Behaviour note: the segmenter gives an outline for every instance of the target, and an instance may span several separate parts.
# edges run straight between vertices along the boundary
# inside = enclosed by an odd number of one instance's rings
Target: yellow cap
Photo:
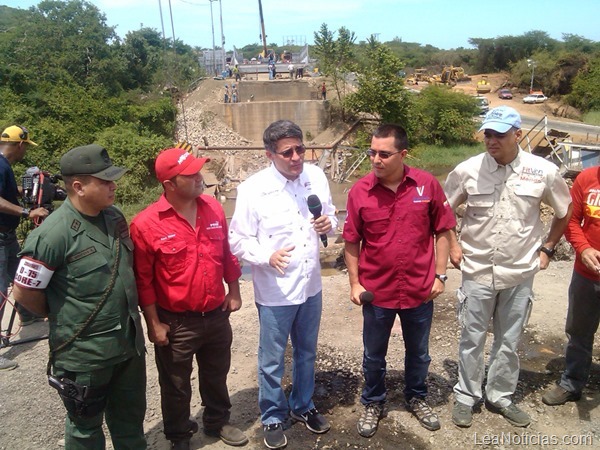
[[[24,127],[14,125],[5,129],[2,133],[0,137],[0,141],[5,142],[25,142],[35,146],[39,145],[29,139],[29,131]]]

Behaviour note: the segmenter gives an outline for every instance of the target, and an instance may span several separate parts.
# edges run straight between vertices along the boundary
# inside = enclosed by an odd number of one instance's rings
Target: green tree
[[[356,114],[365,113],[374,115],[385,122],[393,122],[404,126],[409,132],[409,111],[411,103],[410,95],[403,85],[403,80],[398,75],[404,65],[402,61],[392,53],[389,47],[377,41],[373,35],[368,41],[367,57],[370,61],[370,66],[358,75],[358,90],[346,97],[345,102],[347,107]]]
[[[474,98],[444,86],[431,85],[423,89],[415,100],[411,116],[414,139],[419,142],[437,145],[445,145],[468,144],[473,143],[475,127],[473,121],[473,116],[477,114],[479,110]]]
[[[337,99],[341,106],[342,118],[345,118],[345,110],[343,102],[341,100],[346,96],[348,75],[356,69],[356,61],[354,51],[356,37],[354,33],[345,27],[341,27],[338,31],[338,37],[334,40],[334,33],[330,31],[324,22],[319,31],[314,33],[315,44],[314,48],[314,52],[318,59],[319,67],[320,72],[329,78],[334,87]]]
[[[600,54],[591,59],[587,65],[574,80],[572,91],[568,96],[567,99],[570,104],[580,109],[584,112],[595,110],[600,112]]]

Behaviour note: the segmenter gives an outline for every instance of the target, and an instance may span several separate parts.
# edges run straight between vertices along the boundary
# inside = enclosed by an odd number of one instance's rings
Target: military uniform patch
[[[81,224],[80,220],[74,219],[71,224],[70,228],[74,231],[79,231]]]
[[[93,254],[97,251],[95,247],[93,246],[85,249],[67,258],[67,263],[71,263]]]

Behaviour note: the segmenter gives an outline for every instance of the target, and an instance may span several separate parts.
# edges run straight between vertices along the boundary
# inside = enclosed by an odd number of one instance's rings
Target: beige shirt
[[[471,158],[458,165],[448,176],[445,185],[445,191],[449,202],[454,211],[462,202],[467,204],[461,227],[461,242],[464,258],[462,270],[464,279],[470,279],[497,290],[516,286],[539,271],[539,256],[538,249],[542,243],[543,225],[540,219],[540,205],[542,201],[553,208],[557,217],[561,218],[566,215],[571,201],[569,190],[556,165],[542,158],[531,154],[520,149],[516,158],[506,166],[499,165],[487,152]]]

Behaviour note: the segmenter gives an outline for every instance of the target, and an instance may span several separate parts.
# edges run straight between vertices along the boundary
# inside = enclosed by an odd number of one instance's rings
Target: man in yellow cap
[[[5,129],[0,136],[0,323],[1,323],[6,303],[8,287],[14,277],[18,262],[17,255],[20,249],[16,236],[15,230],[19,224],[21,217],[33,219],[46,217],[49,213],[45,208],[39,208],[31,211],[21,206],[18,200],[19,195],[14,173],[11,166],[15,163],[22,160],[28,147],[32,145],[37,146],[29,137],[29,131],[23,127],[15,125]],[[35,316],[30,314],[22,306],[17,305],[22,325],[28,325],[39,319]],[[17,367],[17,363],[0,356],[0,371],[13,369]]]

